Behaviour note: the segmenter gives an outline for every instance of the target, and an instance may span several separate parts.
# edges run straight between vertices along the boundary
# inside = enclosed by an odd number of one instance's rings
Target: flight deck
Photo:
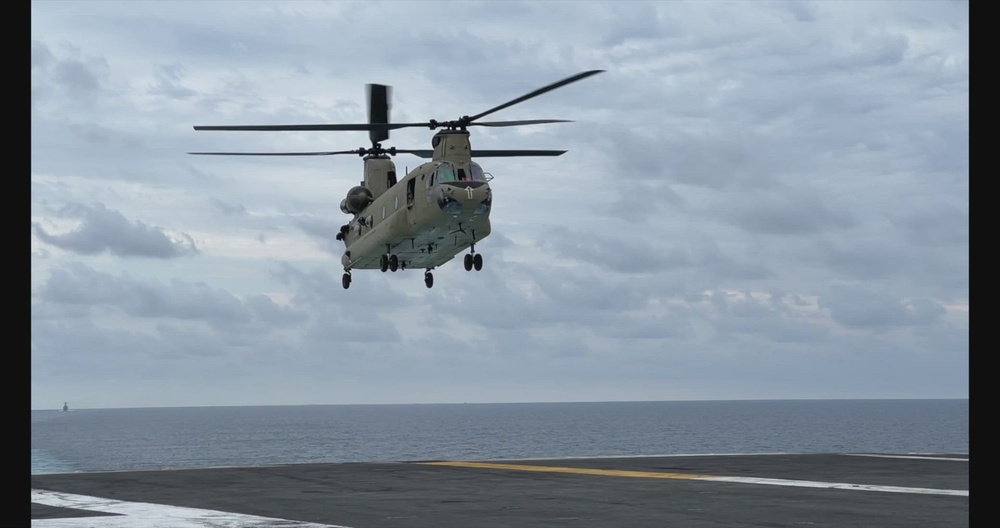
[[[969,526],[969,454],[714,454],[625,457],[509,460],[336,463],[141,471],[44,474],[31,476],[31,524],[33,528],[78,527],[101,528],[204,528],[438,528],[563,527],[586,528],[674,526],[688,528],[751,527],[840,527],[849,526],[962,528]]]

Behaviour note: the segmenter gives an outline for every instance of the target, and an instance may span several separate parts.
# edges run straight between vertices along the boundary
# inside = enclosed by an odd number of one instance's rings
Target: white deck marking
[[[859,456],[864,457],[887,458],[908,459],[931,460],[952,461],[969,462],[969,458],[942,457],[925,455],[891,455],[869,454],[846,454],[846,456]]]
[[[709,476],[699,478],[699,480],[785,486],[856,490],[863,491],[872,491],[921,494],[963,496],[969,496],[969,490],[957,490],[922,488],[859,484],[779,479],[744,477],[724,477]]]
[[[350,528],[345,526],[312,523],[201,509],[122,501],[43,490],[31,489],[31,502],[52,506],[105,513],[112,515],[53,519],[32,519],[31,528],[203,528],[207,527],[218,528]]]

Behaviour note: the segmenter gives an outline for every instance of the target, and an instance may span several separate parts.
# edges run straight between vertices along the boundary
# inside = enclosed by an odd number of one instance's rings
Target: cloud
[[[969,15],[967,2],[477,2],[260,2],[238,4],[217,1],[137,3],[33,2],[31,50],[32,406],[53,408],[45,399],[70,387],[92,406],[634,399],[743,399],[850,397],[968,397],[969,265]],[[434,269],[435,287],[425,288],[421,270],[353,270],[350,290],[341,286],[340,200],[363,176],[363,161],[354,156],[190,156],[197,151],[287,152],[348,150],[371,145],[365,131],[208,132],[193,125],[363,123],[366,82],[393,85],[392,121],[449,120],[489,110],[562,78],[593,68],[603,73],[491,113],[490,119],[567,119],[573,122],[520,127],[475,127],[470,136],[475,149],[565,148],[562,157],[483,158],[493,192],[492,233],[474,248],[486,260],[482,271],[465,271],[458,257]],[[394,131],[386,146],[426,149],[435,131],[415,126]],[[392,158],[401,176],[426,160],[403,154]]]
[[[100,203],[88,204],[68,204],[53,213],[60,219],[70,219],[79,221],[79,226],[68,232],[60,234],[52,234],[38,222],[32,223],[35,235],[43,242],[67,251],[87,255],[105,252],[124,257],[175,258],[197,254],[198,250],[191,236],[182,232],[172,237],[167,235],[162,228],[148,226],[140,221],[131,222],[118,211],[110,210]]]
[[[68,58],[58,58],[44,41],[32,40],[31,59],[32,81],[32,102],[41,99],[51,102],[49,94],[64,96],[78,103],[93,103],[103,89],[109,75],[109,66],[105,60],[94,57],[87,57],[80,54],[79,49],[71,46],[64,46]]]
[[[241,301],[230,294],[211,288],[204,284],[173,280],[166,284],[137,280],[127,275],[117,277],[93,269],[80,262],[66,267],[53,270],[50,276],[39,292],[40,299],[63,304],[85,306],[90,305],[116,308],[126,314],[143,318],[155,318],[196,319],[218,324],[249,323],[255,313],[273,313],[273,308],[263,304],[258,296],[253,298],[255,310],[248,309]]]
[[[844,285],[833,289],[825,295],[820,297],[818,301],[820,307],[830,310],[833,320],[846,327],[877,328],[932,325],[941,322],[946,310],[938,303],[926,298],[910,299],[901,299],[888,294],[857,286]]]

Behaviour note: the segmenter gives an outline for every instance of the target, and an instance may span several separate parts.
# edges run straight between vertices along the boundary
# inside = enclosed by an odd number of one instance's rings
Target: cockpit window
[[[439,183],[453,182],[458,180],[456,173],[453,167],[450,163],[445,162],[440,165],[437,170],[437,179]]]
[[[485,177],[484,172],[479,164],[475,162],[470,162],[471,179],[474,181],[486,181]]]
[[[445,183],[459,181],[479,181],[486,182],[485,174],[480,165],[471,161],[469,169],[456,168],[451,164],[447,162],[442,162],[438,167],[429,185],[433,185],[435,179],[437,183]]]

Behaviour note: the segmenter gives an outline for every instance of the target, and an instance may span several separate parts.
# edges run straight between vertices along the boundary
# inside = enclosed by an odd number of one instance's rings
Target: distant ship
[[[64,402],[64,404],[62,410],[63,412],[69,411],[68,402]]]

